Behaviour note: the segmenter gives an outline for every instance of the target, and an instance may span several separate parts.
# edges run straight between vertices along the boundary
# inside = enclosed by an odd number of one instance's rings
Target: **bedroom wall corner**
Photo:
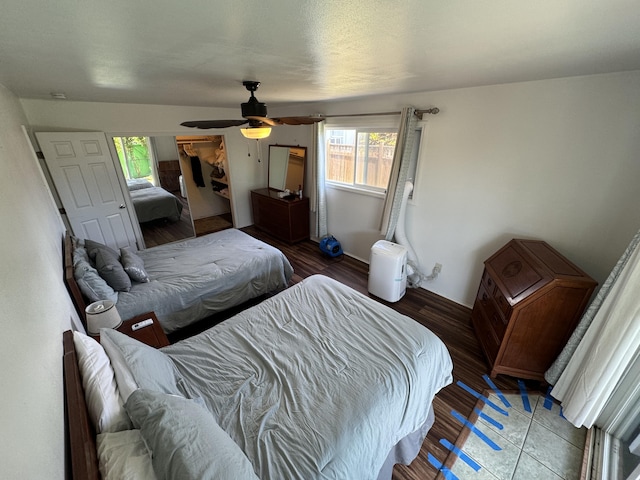
[[[4,393],[0,402],[0,423],[3,429],[0,458],[0,478],[65,478],[62,358],[62,331],[71,328],[72,317],[76,316],[62,279],[62,242],[64,227],[22,126],[27,126],[26,116],[17,97],[0,84],[0,162],[3,166],[0,185],[4,201],[0,203],[0,215],[4,227],[0,234],[0,261],[3,267],[0,277],[0,301],[3,307],[0,314],[0,324],[4,341],[0,351],[1,377]]]
[[[485,260],[511,238],[534,238],[544,240],[602,284],[640,225],[637,180],[640,176],[640,135],[640,71],[623,72],[398,95],[388,95],[322,104],[312,104],[297,109],[297,115],[321,112],[326,115],[395,111],[408,104],[421,108],[437,106],[441,112],[424,120],[428,129],[423,139],[413,199],[407,205],[407,236],[427,275],[437,262],[444,266],[437,280],[423,283],[422,287],[463,305],[472,307]],[[380,238],[377,227],[382,206],[381,199],[336,189],[327,189],[328,231],[339,239],[344,250],[356,258],[367,259],[372,244]]]

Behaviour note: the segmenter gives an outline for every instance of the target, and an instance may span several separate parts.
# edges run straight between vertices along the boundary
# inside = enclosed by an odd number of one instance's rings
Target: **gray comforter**
[[[151,311],[155,312],[165,332],[169,333],[210,315],[225,310],[261,295],[287,287],[293,271],[290,263],[281,251],[236,229],[230,229],[179,242],[158,246],[138,252],[150,279],[150,283],[134,283],[129,292],[119,292],[116,306],[122,318],[128,318]]]
[[[415,321],[327,277],[313,276],[252,308],[199,335],[162,349],[174,362],[194,396],[202,397],[219,424],[245,452],[261,479],[375,479],[393,445],[425,423],[434,395],[452,381],[452,363],[445,345],[430,331]]]
[[[141,223],[163,218],[167,218],[171,221],[179,221],[183,207],[183,205],[176,196],[160,187],[151,186],[147,188],[139,188],[134,190],[130,190],[130,194],[138,220]]]

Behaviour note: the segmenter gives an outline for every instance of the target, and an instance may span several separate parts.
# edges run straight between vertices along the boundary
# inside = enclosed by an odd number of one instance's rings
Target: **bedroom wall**
[[[331,103],[302,105],[285,109],[269,108],[272,116],[291,114],[347,114],[398,110],[409,103],[419,108],[439,106],[441,114],[425,117],[425,133],[414,199],[407,208],[407,234],[427,274],[437,261],[444,266],[439,278],[423,287],[465,305],[471,306],[485,259],[513,236],[544,239],[602,283],[635,232],[640,228],[636,179],[640,177],[640,71],[619,73],[371,98]],[[90,129],[116,133],[177,134],[176,125],[186,118],[237,118],[237,110],[187,107],[65,102],[46,100],[20,100],[31,124],[38,129]],[[234,212],[237,227],[252,224],[248,191],[266,185],[266,160],[270,143],[311,145],[311,127],[277,127],[269,138],[260,142],[244,140],[237,128],[214,131],[225,135],[233,185]],[[381,199],[328,188],[329,231],[341,241],[346,252],[367,261],[371,246],[379,237],[377,230]]]
[[[245,139],[237,128],[206,130],[197,130],[179,126],[180,122],[187,120],[224,118],[235,119],[239,117],[238,109],[153,105],[118,104],[106,103],[21,99],[20,101],[33,131],[101,131],[111,135],[145,135],[150,136],[175,135],[224,135],[232,186],[232,196],[231,207],[235,225],[239,228],[252,224],[250,200],[250,195],[233,195],[233,191],[246,192],[254,188],[260,188],[266,180],[266,168],[263,163],[256,161],[255,142]],[[253,152],[253,156],[248,156],[247,152]]]
[[[438,107],[442,110],[437,116],[425,116],[426,133],[419,163],[414,199],[407,207],[407,235],[428,274],[436,262],[443,264],[441,276],[423,287],[465,305],[472,306],[485,259],[512,237],[540,238],[546,241],[602,283],[640,225],[640,188],[640,71],[618,73],[394,96],[387,96],[274,110],[273,115],[325,113],[329,114],[398,111],[406,104],[419,108]],[[327,194],[329,232],[340,240],[345,251],[367,261],[371,246],[379,237],[377,229],[382,203],[381,199],[329,188]]]
[[[0,399],[0,478],[64,478],[64,432],[62,358],[62,332],[70,328],[72,318],[78,320],[63,283],[61,249],[64,228],[28,141],[20,127],[28,123],[18,99],[0,84],[0,164],[3,170],[0,176],[0,188],[3,200],[0,204],[0,217],[4,226],[0,231],[0,262],[2,269],[0,276],[0,326],[3,340],[0,355],[2,395]]]
[[[175,137],[171,136],[159,136],[157,137],[153,137],[154,149],[157,161],[161,162],[164,161],[174,161],[178,160],[178,154]]]

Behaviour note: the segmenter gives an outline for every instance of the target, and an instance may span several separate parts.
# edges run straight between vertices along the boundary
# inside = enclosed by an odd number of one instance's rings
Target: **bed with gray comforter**
[[[174,222],[179,221],[183,207],[180,200],[173,194],[160,187],[156,187],[145,179],[134,179],[127,180],[127,184],[137,217],[139,222],[142,223],[164,218]]]
[[[452,381],[452,362],[446,347],[438,337],[419,323],[328,277],[316,275],[198,335],[160,350],[173,361],[190,398],[203,398],[208,411],[247,456],[257,476],[262,479],[315,479],[326,478],[363,479],[390,478],[390,468],[385,475],[385,464],[397,462],[393,449],[405,439],[412,437],[418,451],[427,432],[434,395]],[[213,449],[211,457],[193,461],[214,462],[216,453]]]
[[[166,333],[170,333],[205,317],[225,310],[259,296],[286,288],[293,273],[293,268],[284,254],[279,250],[237,229],[228,229],[216,233],[155,247],[137,252],[144,262],[144,268],[150,280],[147,284],[134,282],[129,292],[118,292],[116,307],[122,318],[130,318],[153,310]]]

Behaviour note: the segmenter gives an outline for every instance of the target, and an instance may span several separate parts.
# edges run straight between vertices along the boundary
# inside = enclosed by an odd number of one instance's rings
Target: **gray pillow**
[[[140,389],[132,393],[124,406],[135,427],[140,429],[143,439],[152,453],[152,462],[157,479],[206,480],[238,480],[257,479],[251,464],[242,450],[216,422],[211,413],[192,400],[181,397]]]
[[[112,248],[98,242],[89,239],[85,239],[84,244],[86,250],[91,260],[95,262],[96,254],[97,256],[98,251],[105,251],[109,253],[117,258],[119,257],[119,253]]]
[[[184,381],[170,358],[160,351],[113,329],[100,329],[100,341],[110,359],[123,402],[126,402],[132,391],[138,388],[142,388],[165,393],[181,395],[186,393],[181,386]]]
[[[131,279],[124,269],[117,256],[106,250],[101,249],[96,252],[95,260],[96,268],[101,277],[105,279],[108,284],[116,291],[123,291],[128,292],[132,287]]]
[[[85,260],[79,260],[74,265],[74,277],[81,291],[90,302],[94,302],[100,300],[111,300],[116,303],[119,295],[114,290],[99,274],[95,268],[93,268],[89,262]]]
[[[120,261],[123,266],[125,271],[133,281],[142,282],[149,282],[149,278],[144,266],[144,262],[140,256],[127,248],[120,248]]]

